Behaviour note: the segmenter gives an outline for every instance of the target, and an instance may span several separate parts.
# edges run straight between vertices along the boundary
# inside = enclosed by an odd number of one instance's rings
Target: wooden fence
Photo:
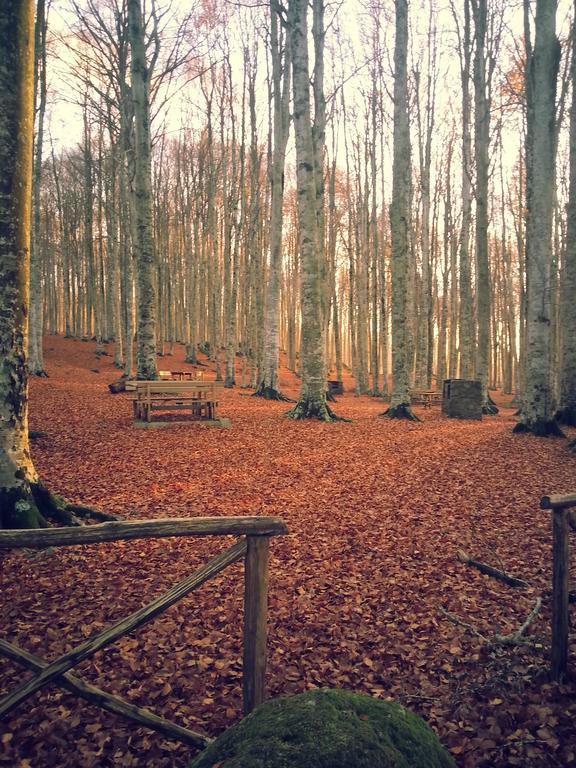
[[[281,519],[272,517],[236,517],[232,518],[160,519],[143,521],[109,522],[85,527],[0,531],[0,549],[81,545],[111,541],[182,536],[216,536],[231,535],[243,537],[155,600],[82,643],[53,661],[48,662],[0,638],[0,654],[38,673],[0,699],[0,718],[49,683],[54,682],[81,697],[109,711],[123,715],[147,727],[197,747],[205,747],[211,739],[160,717],[146,709],[138,707],[88,684],[71,674],[70,670],[99,650],[148,622],[232,564],[244,558],[243,706],[245,715],[265,699],[267,598],[269,537],[287,534],[287,528]]]
[[[576,494],[567,495],[543,496],[540,502],[540,508],[552,511],[553,551],[552,631],[551,674],[553,679],[561,681],[567,675],[569,639],[569,612],[570,590],[569,578],[570,572],[569,547],[569,537],[570,527],[574,525],[571,509],[576,507]]]

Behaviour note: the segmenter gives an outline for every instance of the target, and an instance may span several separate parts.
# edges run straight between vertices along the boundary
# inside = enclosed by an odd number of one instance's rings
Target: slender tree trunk
[[[153,380],[157,377],[156,356],[156,298],[154,284],[154,248],[152,230],[151,159],[149,81],[150,72],[147,65],[140,0],[128,0],[128,14],[130,43],[132,54],[131,68],[134,111],[135,145],[135,174],[134,183],[135,203],[134,207],[136,240],[135,244],[138,281],[137,375],[139,380]]]
[[[322,174],[322,167],[318,168],[314,147],[310,109],[310,92],[309,85],[307,3],[303,0],[290,0],[288,9],[293,75],[293,105],[297,163],[297,191],[300,253],[301,257],[301,315],[302,323],[300,352],[302,383],[298,402],[289,414],[293,419],[316,418],[330,422],[334,417],[326,402],[324,325],[323,302],[324,286],[322,282],[324,255],[322,251],[323,242],[320,236],[317,209],[319,183],[316,177],[318,173]]]
[[[284,171],[286,149],[289,132],[290,55],[288,41],[284,41],[284,51],[282,52],[282,38],[279,32],[278,13],[275,3],[270,4],[271,23],[271,42],[273,105],[273,140],[271,178],[270,264],[269,268],[265,308],[263,351],[263,367],[262,376],[255,394],[270,399],[285,399],[279,390],[278,377],[280,279],[282,262],[282,238]]]
[[[384,414],[390,418],[406,418],[417,420],[410,407],[409,377],[407,305],[407,292],[410,244],[409,234],[410,222],[410,134],[408,112],[407,54],[408,48],[408,0],[395,0],[396,16],[396,37],[394,57],[394,137],[392,201],[390,211],[392,242],[392,352],[393,386],[390,408]]]
[[[476,350],[476,376],[482,383],[483,403],[482,409],[485,414],[496,414],[498,410],[491,400],[488,393],[489,367],[491,297],[490,276],[488,256],[488,191],[490,108],[490,100],[487,94],[486,64],[485,60],[486,52],[485,48],[487,21],[487,0],[473,0],[473,10],[475,30],[474,83],[474,138],[476,173],[475,198],[476,202],[476,263],[478,338]]]
[[[571,67],[572,103],[570,117],[569,149],[570,153],[569,180],[569,196],[567,208],[567,224],[565,258],[561,298],[561,316],[562,338],[560,365],[560,402],[559,421],[570,426],[576,426],[576,254],[576,55],[576,23],[572,23],[572,49],[573,53]]]
[[[462,125],[462,213],[460,243],[460,321],[459,326],[460,376],[466,380],[474,377],[474,351],[475,339],[470,256],[470,233],[472,213],[471,208],[472,195],[471,184],[472,155],[471,148],[470,113],[470,78],[472,45],[470,26],[470,0],[464,0],[464,24],[461,42]]]
[[[46,45],[47,23],[45,8],[45,0],[38,0],[35,30],[35,102],[37,106],[37,131],[34,152],[33,183],[33,219],[30,258],[30,307],[28,365],[30,375],[47,376],[44,366],[42,339],[43,335],[42,282],[43,257],[41,231],[41,209],[42,155],[47,89],[46,64]]]

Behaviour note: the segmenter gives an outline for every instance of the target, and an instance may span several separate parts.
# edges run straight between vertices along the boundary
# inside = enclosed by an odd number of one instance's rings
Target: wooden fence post
[[[247,536],[247,549],[245,559],[244,624],[243,683],[243,708],[245,716],[265,700],[266,645],[267,635],[267,599],[268,577],[269,536]]]
[[[551,674],[554,680],[561,682],[567,672],[569,633],[569,537],[568,523],[569,509],[561,507],[553,510],[553,585]]]
[[[540,508],[552,511],[553,555],[552,629],[551,676],[555,681],[562,681],[567,674],[569,638],[569,533],[571,508],[576,507],[576,494],[545,496],[540,500]]]

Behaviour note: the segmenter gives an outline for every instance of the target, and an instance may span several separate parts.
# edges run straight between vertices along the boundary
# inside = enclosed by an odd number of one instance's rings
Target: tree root
[[[30,371],[30,375],[39,378],[49,378],[49,374],[43,369],[36,371]]]
[[[530,433],[537,437],[565,437],[565,436],[555,419],[546,420],[544,419],[537,419],[533,421],[528,420],[518,422],[513,429],[513,434],[523,434]]]
[[[82,524],[79,518],[90,519],[101,521],[111,521],[120,519],[118,516],[98,511],[86,506],[71,504],[57,494],[52,493],[40,482],[21,485],[17,488],[0,490],[0,528],[16,529],[21,528],[31,529],[48,527],[48,520],[67,526],[78,526]]]
[[[558,410],[555,415],[555,419],[558,423],[563,425],[572,427],[576,427],[576,408],[571,406],[567,406]]]
[[[458,560],[465,564],[475,568],[484,574],[495,578],[512,587],[527,587],[528,583],[521,579],[510,576],[503,571],[471,558],[463,551],[459,550],[457,554]]]
[[[495,415],[499,413],[499,409],[489,396],[486,401],[482,406],[482,415]]]
[[[254,397],[259,397],[268,400],[286,402],[296,402],[278,390],[273,387],[268,386],[263,383],[262,382],[251,396]]]
[[[299,400],[295,407],[287,413],[288,418],[293,420],[316,419],[326,422],[345,421],[350,421],[350,420],[337,416],[324,401],[314,401],[307,399]]]
[[[420,418],[414,414],[409,404],[404,403],[389,408],[380,415],[386,418],[393,419],[404,419],[412,421],[421,422]]]
[[[337,401],[335,396],[332,392],[328,391],[326,393],[326,401],[329,402],[336,403]]]

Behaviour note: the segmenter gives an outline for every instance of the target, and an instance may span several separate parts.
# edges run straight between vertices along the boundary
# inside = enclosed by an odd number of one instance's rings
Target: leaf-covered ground
[[[268,678],[270,695],[284,695],[315,687],[338,686],[402,702],[430,722],[462,768],[576,766],[576,684],[552,685],[546,678],[550,637],[550,606],[547,600],[528,633],[536,640],[528,647],[489,646],[481,639],[516,631],[530,612],[537,596],[550,590],[550,515],[537,507],[541,494],[576,492],[576,458],[566,451],[566,442],[512,435],[513,408],[477,423],[448,420],[437,409],[418,410],[422,424],[381,420],[382,401],[345,394],[333,408],[353,423],[291,422],[284,417],[289,405],[249,397],[250,390],[224,391],[219,413],[232,419],[231,430],[192,424],[147,431],[133,427],[130,394],[108,395],[107,384],[118,376],[109,356],[96,360],[93,343],[49,337],[46,342],[47,379],[31,382],[31,428],[46,433],[32,447],[36,466],[49,486],[69,499],[134,518],[246,514],[279,515],[288,523],[290,535],[272,541]],[[4,637],[45,658],[52,659],[113,621],[151,600],[223,546],[223,540],[174,540],[127,542],[35,552],[0,553],[0,623]],[[83,663],[75,672],[98,686],[192,728],[215,735],[240,717],[242,569],[238,564],[144,628]],[[186,747],[106,713],[51,685],[19,708],[1,725],[0,765],[20,768],[116,766],[184,767],[191,753]],[[529,581],[529,588],[513,589],[458,562],[457,549]],[[29,674],[10,661],[0,659],[0,688],[4,693]],[[295,397],[298,380],[283,371],[282,389]],[[182,368],[182,350],[159,365],[163,368]],[[570,650],[576,660],[576,637]]]

